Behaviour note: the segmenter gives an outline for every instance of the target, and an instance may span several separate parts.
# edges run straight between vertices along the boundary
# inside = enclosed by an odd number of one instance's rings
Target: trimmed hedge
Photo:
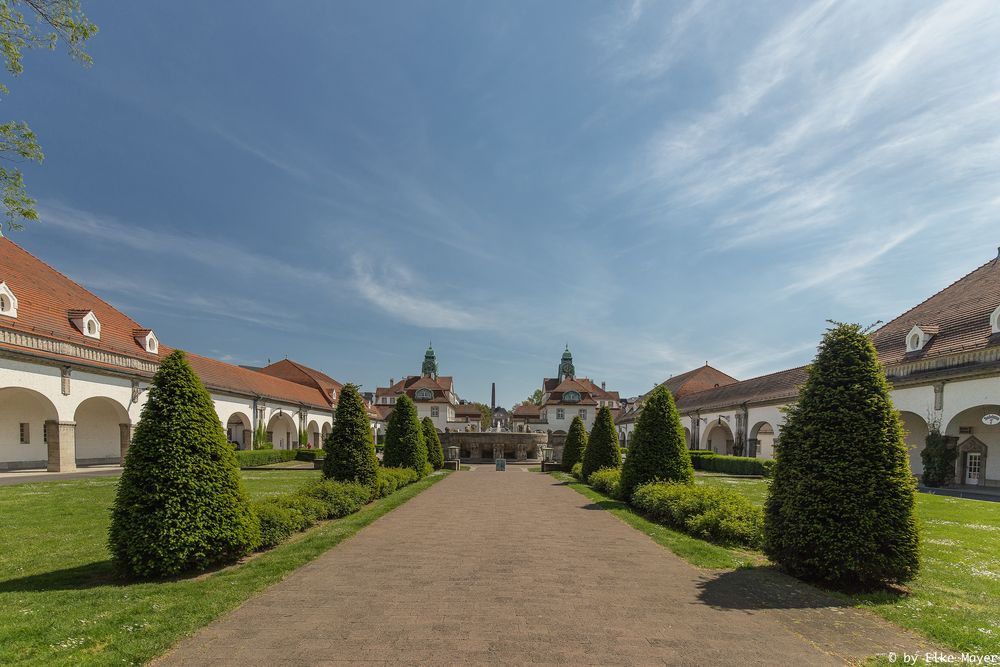
[[[211,397],[180,349],[166,356],[156,372],[125,460],[113,504],[108,543],[116,568],[126,576],[163,577],[235,561],[260,544],[259,526],[240,476],[236,455],[224,432]]]
[[[583,476],[582,471],[582,462],[573,465],[571,471],[573,477],[580,481],[586,481]]]
[[[636,424],[636,432],[622,468],[621,485],[621,496],[627,501],[638,486],[653,481],[670,481],[693,484],[693,470],[680,417],[671,393],[665,386],[661,385],[653,390],[647,398]]]
[[[622,464],[622,459],[618,435],[610,409],[606,406],[599,409],[589,437],[586,448],[582,456],[583,471],[584,478],[589,478],[590,474],[602,468],[620,468]]]
[[[324,453],[323,474],[325,478],[346,482],[354,482],[365,486],[373,494],[377,486],[377,470],[379,465],[372,438],[371,427],[365,404],[356,385],[349,383],[342,388],[340,398],[337,406],[335,424],[324,442]]]
[[[641,486],[635,490],[632,496],[632,505],[654,521],[681,530],[698,538],[726,545],[733,545],[759,549],[763,539],[764,512],[738,492],[723,487],[656,482]]]
[[[283,450],[268,449],[264,450],[244,450],[236,451],[235,454],[240,468],[248,468],[261,466],[290,461],[295,459],[297,455],[297,450]]]
[[[893,405],[886,376],[867,331],[857,324],[837,324],[825,334],[797,401],[787,408],[781,440],[776,444],[776,465],[765,506],[766,518],[764,551],[769,558],[795,576],[848,590],[873,589],[914,579],[919,567],[919,533],[914,512],[915,487],[899,414]]]
[[[294,459],[300,461],[312,462],[319,458],[319,454],[324,450],[321,449],[314,448],[312,449],[296,449]]]
[[[565,470],[571,471],[577,463],[581,463],[588,443],[588,435],[583,422],[579,416],[575,416],[572,421],[570,426],[563,450],[561,462]]]
[[[615,468],[603,468],[590,475],[588,482],[595,489],[613,498],[619,498],[621,494],[620,483],[621,469]]]
[[[427,448],[428,456],[428,463],[432,465],[432,469],[440,469],[444,467],[444,456],[441,442],[436,428],[430,417],[424,417],[421,423],[423,429],[425,444]]]
[[[380,467],[377,471],[377,488],[376,492],[378,497],[386,497],[398,489],[417,481],[419,477],[416,471],[411,468],[402,468]]]
[[[701,470],[739,475],[756,475],[765,476],[769,474],[768,468],[773,466],[773,461],[766,461],[762,459],[724,455],[717,455],[710,457],[706,457],[701,460]]]
[[[427,448],[423,433],[423,428],[418,418],[415,404],[407,395],[401,395],[388,419],[386,431],[386,442],[382,463],[388,467],[408,467],[417,471],[418,475],[422,475],[428,461]]]

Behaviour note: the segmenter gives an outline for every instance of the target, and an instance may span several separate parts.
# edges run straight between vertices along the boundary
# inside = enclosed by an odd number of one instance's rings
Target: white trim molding
[[[13,292],[5,282],[0,281],[0,315],[12,318],[17,318],[18,301]]]

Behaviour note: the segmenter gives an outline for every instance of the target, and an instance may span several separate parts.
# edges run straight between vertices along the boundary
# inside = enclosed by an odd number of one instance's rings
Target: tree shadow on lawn
[[[849,600],[803,582],[772,567],[754,567],[721,572],[717,574],[707,574],[704,580],[698,584],[700,601],[718,609],[760,610],[765,609],[803,609],[853,606]]]
[[[158,578],[127,578],[116,573],[112,560],[96,561],[82,565],[6,580],[0,580],[0,593],[13,592],[39,592],[63,590],[82,590],[105,587],[125,587],[134,585],[178,582],[202,579],[223,570],[244,564],[264,552],[254,552],[234,562],[219,563],[202,570],[194,570],[170,577]]]
[[[131,583],[116,576],[111,560],[104,560],[12,579],[0,580],[0,593],[13,592],[38,592],[60,590],[79,590],[109,586],[120,586]]]

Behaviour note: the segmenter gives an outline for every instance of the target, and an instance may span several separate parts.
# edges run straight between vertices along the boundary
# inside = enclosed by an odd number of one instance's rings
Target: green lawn
[[[845,597],[902,626],[913,629],[952,649],[977,654],[1000,654],[1000,504],[924,494],[917,494],[917,514],[921,530],[921,570],[917,579],[910,584],[911,595],[904,597],[882,594]],[[762,506],[767,490],[767,481],[759,478],[743,478],[698,472],[697,483],[726,486],[735,489]]]
[[[164,582],[123,585],[113,578],[105,541],[117,478],[96,478],[0,487],[0,664],[141,664],[162,653],[177,640],[249,598],[439,480],[446,475],[433,475],[342,519],[326,523],[243,564],[201,577]],[[318,471],[243,471],[249,492],[256,498],[287,491],[319,475]]]

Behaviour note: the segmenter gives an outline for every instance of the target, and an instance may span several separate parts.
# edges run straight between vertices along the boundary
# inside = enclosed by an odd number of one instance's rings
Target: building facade
[[[375,426],[382,431],[398,400],[403,395],[407,395],[416,405],[418,419],[429,417],[439,432],[466,431],[479,431],[482,414],[478,406],[461,400],[455,391],[453,376],[439,376],[436,354],[430,345],[425,353],[421,369],[421,374],[408,376],[398,381],[391,379],[388,386],[376,388],[373,407],[379,416],[380,425]]]
[[[923,470],[921,455],[929,430],[939,430],[958,451],[955,467],[955,483],[970,486],[1000,486],[1000,255],[873,332],[871,337],[891,385],[893,403],[900,412],[909,449],[911,469],[918,478]],[[795,399],[808,374],[804,366],[737,382],[726,382],[698,391],[678,390],[676,399],[691,449],[713,450],[719,453],[771,458],[784,422],[783,408]],[[619,421],[619,432],[631,433],[638,410],[626,413]]]
[[[559,362],[556,377],[543,379],[541,405],[529,404],[518,405],[511,413],[511,427],[514,432],[543,432],[555,436],[565,436],[575,416],[580,416],[588,432],[592,427],[598,410],[602,407],[609,407],[616,418],[621,410],[619,393],[607,390],[604,382],[599,386],[587,377],[577,377],[572,355],[567,346]]]
[[[0,239],[0,469],[46,468],[52,471],[72,471],[79,465],[120,463],[147,398],[147,389],[161,359],[172,351],[152,332],[4,237]],[[253,448],[254,433],[260,430],[278,448],[298,448],[301,439],[315,447],[330,430],[340,384],[324,374],[287,360],[258,370],[243,368],[188,352],[187,357],[209,391],[228,439],[241,449]]]

